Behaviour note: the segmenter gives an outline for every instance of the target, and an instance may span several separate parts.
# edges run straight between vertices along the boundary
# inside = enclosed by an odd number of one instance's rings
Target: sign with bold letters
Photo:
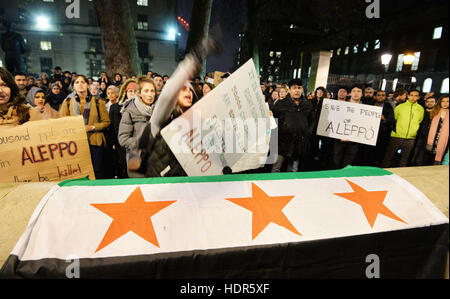
[[[0,182],[9,183],[64,181],[70,179],[75,179],[89,176],[91,179],[95,179],[85,127],[81,116],[30,122],[16,128],[0,129]]]
[[[357,143],[375,146],[377,142],[378,134],[381,121],[382,111],[381,107],[367,105],[327,99],[324,99],[317,131],[317,135],[334,138],[334,139],[345,140]]]

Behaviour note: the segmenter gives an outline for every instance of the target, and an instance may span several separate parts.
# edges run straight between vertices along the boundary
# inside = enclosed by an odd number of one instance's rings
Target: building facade
[[[448,93],[449,71],[449,26],[448,1],[437,0],[433,1],[425,0],[420,2],[406,1],[382,2],[383,10],[379,19],[367,19],[363,9],[359,11],[361,22],[345,29],[321,31],[308,28],[306,24],[290,23],[288,19],[274,21],[270,31],[259,42],[260,73],[263,81],[286,82],[293,78],[302,78],[306,87],[311,77],[313,54],[322,51],[330,51],[331,58],[327,89],[335,92],[341,86],[349,87],[354,83],[360,83],[378,90],[393,91],[400,87],[408,89],[415,88],[425,93],[430,92],[437,94]],[[241,46],[236,58],[237,64],[244,62],[251,56],[246,49],[245,33],[241,33]],[[389,64],[383,65],[382,55],[391,55]],[[404,57],[413,54],[412,64],[405,64]],[[266,19],[260,19],[261,24],[268,23]]]
[[[98,77],[100,73],[106,69],[104,58],[104,51],[102,39],[93,1],[89,0],[79,0],[79,8],[70,7],[75,1],[68,3],[63,0],[24,0],[14,1],[0,0],[0,19],[17,22],[16,31],[25,38],[28,50],[26,56],[27,72],[35,74],[45,72],[50,74],[57,65],[63,69],[93,77]],[[177,33],[176,0],[128,0],[129,2],[136,36],[142,74],[151,71],[170,75],[177,66]],[[4,53],[0,49],[0,65],[4,66]],[[6,32],[5,27],[1,24],[1,33]]]

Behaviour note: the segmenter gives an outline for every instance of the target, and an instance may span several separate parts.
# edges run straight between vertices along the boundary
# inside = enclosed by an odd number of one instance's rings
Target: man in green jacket
[[[384,160],[381,166],[383,168],[390,168],[392,165],[392,160],[399,149],[401,149],[400,167],[406,167],[408,162],[409,157],[414,147],[416,135],[424,118],[424,109],[418,102],[420,96],[420,92],[416,90],[409,91],[408,99],[405,103],[398,105],[394,110],[396,122],[396,126],[391,135],[391,140],[387,148]]]

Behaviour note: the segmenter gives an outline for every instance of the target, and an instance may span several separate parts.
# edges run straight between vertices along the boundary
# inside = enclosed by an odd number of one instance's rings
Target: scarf
[[[84,106],[83,117],[85,125],[88,125],[90,112],[91,108],[92,99],[92,95],[88,94],[86,98],[86,103]],[[75,92],[70,95],[70,96],[74,96],[71,98],[74,99],[72,108],[72,115],[81,115],[81,111],[80,113],[81,108],[80,103],[80,99],[77,93]]]
[[[440,162],[442,161],[444,154],[445,156],[445,151],[447,147],[449,134],[449,111],[447,111],[441,128],[437,147],[436,152],[435,161]],[[434,117],[431,124],[427,144],[429,145],[433,145],[437,133],[437,129],[441,118],[441,113],[440,113]]]
[[[136,95],[134,98],[135,99],[134,102],[139,112],[144,115],[150,117],[152,116],[154,107],[154,103],[151,105],[147,105],[142,102]]]

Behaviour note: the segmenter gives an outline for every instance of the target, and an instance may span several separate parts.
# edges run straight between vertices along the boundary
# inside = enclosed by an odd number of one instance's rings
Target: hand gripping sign
[[[181,116],[173,121],[160,132],[186,173],[190,176],[205,176],[222,175],[225,167],[231,168],[233,172],[239,172],[260,167],[264,165],[268,157],[271,134],[271,118],[260,87],[253,61],[249,61]]]

